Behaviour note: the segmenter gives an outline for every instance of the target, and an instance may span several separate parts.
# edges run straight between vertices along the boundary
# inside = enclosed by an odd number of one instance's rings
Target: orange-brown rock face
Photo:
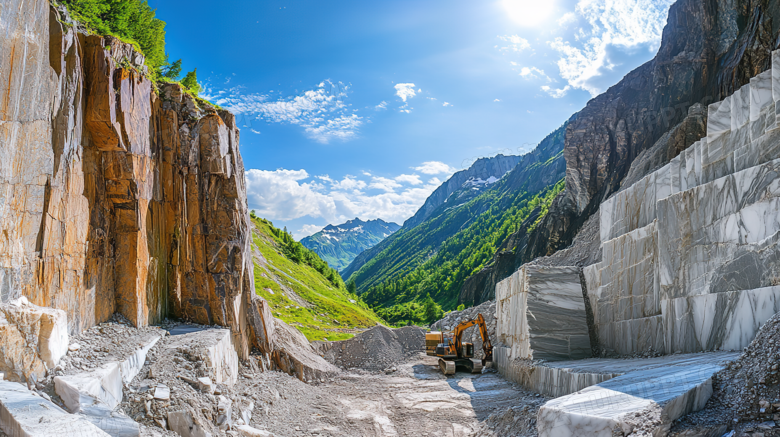
[[[81,35],[59,22],[59,14],[43,0],[13,0],[0,6],[0,25],[10,31],[0,34],[0,284],[0,303],[25,295],[33,303],[66,311],[70,333],[77,333],[119,312],[137,326],[153,324],[168,316],[231,327],[239,354],[246,355],[252,338],[246,323],[248,307],[254,296],[243,166],[238,145],[239,133],[231,113],[200,106],[176,84],[161,84],[158,92],[144,74],[143,57],[117,39]]]

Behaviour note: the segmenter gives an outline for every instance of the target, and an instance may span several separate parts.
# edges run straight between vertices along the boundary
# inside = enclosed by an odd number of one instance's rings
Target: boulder
[[[44,377],[48,369],[53,369],[67,352],[68,344],[67,318],[64,311],[50,308],[40,307],[29,303],[26,298],[22,297],[0,306],[0,370],[9,381],[25,381],[31,378],[39,380]]]

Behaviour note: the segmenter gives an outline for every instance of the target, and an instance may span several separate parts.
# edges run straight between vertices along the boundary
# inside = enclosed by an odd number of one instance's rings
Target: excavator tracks
[[[456,370],[456,364],[454,361],[450,361],[439,358],[439,366],[443,374],[447,375],[451,375],[455,374]]]

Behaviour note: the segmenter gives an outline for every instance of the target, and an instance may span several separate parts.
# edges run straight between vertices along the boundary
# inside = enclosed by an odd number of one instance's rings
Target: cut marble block
[[[197,361],[204,363],[213,382],[220,384],[232,385],[236,383],[238,376],[238,357],[232,344],[230,330],[226,329],[210,329],[187,334],[174,336],[168,343],[168,348],[183,350]]]
[[[540,409],[537,418],[537,429],[540,437],[576,437],[580,436],[613,437],[613,430],[623,434],[629,434],[632,428],[629,422],[638,413],[659,407],[661,423],[656,431],[660,434],[677,418],[703,408],[712,393],[712,375],[723,369],[726,363],[738,357],[735,353],[713,353],[683,356],[681,361],[674,361],[682,356],[662,357],[657,360],[670,360],[657,366],[633,371],[566,396],[551,400]]]
[[[772,87],[772,71],[770,69],[750,79],[750,121],[756,121],[763,110],[773,104]]]
[[[671,163],[663,167],[641,179],[628,188],[617,193],[600,206],[600,233],[602,243],[634,230],[649,225],[656,217],[656,201],[667,197],[672,194],[672,186]]]
[[[40,380],[45,376],[47,369],[53,369],[67,352],[68,342],[67,317],[64,311],[50,308],[40,307],[29,303],[26,298],[22,297],[6,304],[0,305],[0,372],[5,373],[5,379],[12,381],[23,381],[31,377]],[[29,338],[35,339],[35,343],[28,343]]]
[[[665,343],[664,320],[662,315],[611,322],[598,325],[597,329],[600,347],[611,354],[629,355],[639,352],[662,352],[666,351]]]
[[[656,250],[655,221],[646,226],[632,231],[614,239],[602,243],[603,250],[599,282],[601,286],[593,292],[588,289],[592,307],[596,305],[599,318],[595,320],[598,325],[623,320],[646,317],[661,314],[655,283],[655,256]]]
[[[109,437],[109,435],[79,415],[69,414],[51,402],[38,396],[19,383],[0,381],[0,431],[10,436],[19,437],[69,437],[73,436],[86,437]]]
[[[730,98],[731,102],[730,130],[734,131],[744,126],[749,122],[751,113],[751,98],[752,94],[751,89],[751,84],[747,84],[734,92]]]
[[[780,101],[780,50],[772,51],[772,64],[771,68],[772,76],[772,90],[773,100],[776,102]]]
[[[780,203],[780,159],[759,166],[753,167],[670,197],[658,202],[658,281],[661,299],[668,299],[723,291],[752,289],[773,285],[776,278],[777,251],[776,234],[780,228],[780,217],[777,213]]]
[[[731,98],[727,96],[727,98],[719,102],[708,105],[707,137],[707,141],[709,142],[713,141],[726,132],[730,131],[731,127]]]
[[[125,339],[124,341],[133,343],[137,346],[133,353],[126,357],[116,357],[116,361],[110,361],[94,371],[54,377],[55,392],[61,397],[66,407],[71,412],[85,411],[88,407],[98,402],[103,403],[109,410],[113,410],[121,401],[123,384],[129,383],[138,373],[144,364],[148,352],[161,338],[159,334],[148,332],[144,332],[136,338]]]
[[[496,286],[497,335],[499,341],[511,348],[511,358],[558,360],[591,357],[591,351],[583,294],[577,267],[543,267],[526,265]]]
[[[780,310],[780,285],[758,289],[734,291],[671,299],[663,302],[666,339],[669,353],[680,352],[693,352],[705,350],[740,350],[748,346],[764,323]]]

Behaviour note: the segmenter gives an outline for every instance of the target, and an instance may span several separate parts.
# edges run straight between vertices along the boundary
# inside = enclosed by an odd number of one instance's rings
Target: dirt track
[[[391,374],[345,372],[331,381],[317,385],[307,385],[275,372],[266,372],[260,377],[256,386],[263,395],[258,401],[253,420],[257,425],[279,436],[319,435],[326,436],[471,436],[481,422],[492,413],[503,411],[509,407],[523,405],[523,397],[536,399],[534,395],[503,379],[495,372],[476,375],[458,372],[455,376],[445,377],[438,371],[436,360],[421,353],[401,365]]]

